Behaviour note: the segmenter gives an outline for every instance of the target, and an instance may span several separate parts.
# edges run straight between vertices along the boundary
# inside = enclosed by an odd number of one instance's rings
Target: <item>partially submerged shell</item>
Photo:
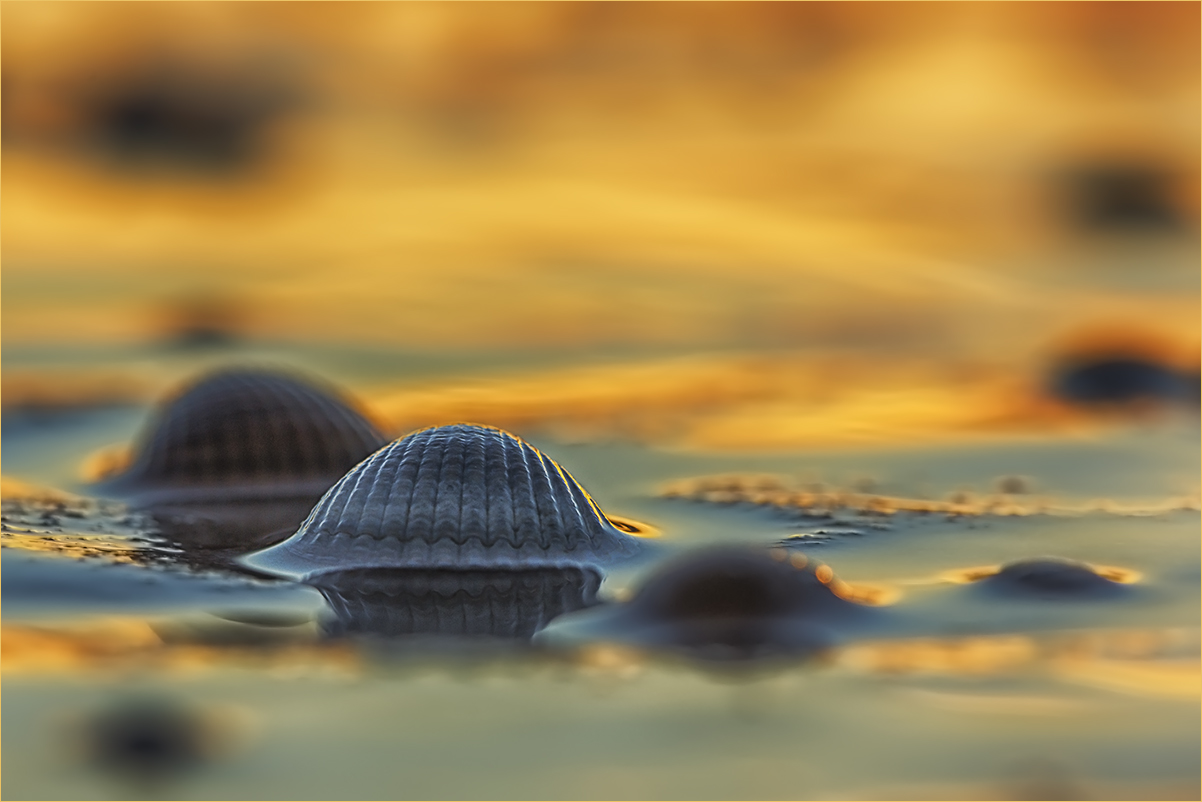
[[[828,566],[810,562],[803,555],[741,547],[717,547],[685,555],[651,575],[630,601],[566,616],[539,635],[546,642],[578,646],[596,640],[615,642],[652,650],[673,651],[706,660],[752,660],[781,655],[804,655],[820,651],[838,642],[846,628],[873,623],[877,610],[850,600]]]
[[[234,501],[240,499],[317,498],[348,470],[386,440],[366,418],[333,393],[286,374],[250,369],[227,369],[204,376],[163,405],[139,438],[131,464],[123,473],[95,487],[101,494],[122,497],[139,506],[181,503]]]
[[[615,527],[581,486],[554,461],[515,436],[494,428],[460,424],[421,430],[384,447],[358,465],[330,489],[291,538],[244,560],[251,567],[297,577],[361,568],[519,568],[598,565],[635,556],[643,550],[640,541]]]
[[[373,569],[324,574],[313,583],[329,603],[334,616],[323,624],[323,629],[331,635],[366,634],[389,637],[404,636],[430,636],[483,637],[526,640],[557,616],[594,605],[602,577],[597,571],[586,568],[546,568],[508,571],[413,570]]]
[[[1131,588],[1114,573],[1120,569],[1108,569],[1112,576],[1107,576],[1090,564],[1060,558],[1045,557],[1015,561],[1004,565],[995,571],[981,574],[973,578],[974,590],[981,593],[1012,598],[1063,600],[1084,600],[1116,598],[1130,592]]]

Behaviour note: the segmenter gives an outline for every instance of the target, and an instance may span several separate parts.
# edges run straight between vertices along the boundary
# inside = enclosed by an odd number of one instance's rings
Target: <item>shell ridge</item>
[[[460,467],[459,496],[458,503],[456,508],[457,512],[455,530],[459,533],[463,533],[464,492],[467,483],[463,481],[463,475],[466,464],[466,447],[461,449],[460,456]]]
[[[302,403],[307,414],[304,423],[308,431],[304,441],[308,448],[313,472],[328,473],[356,460],[356,455],[365,451],[371,453],[385,443],[382,437],[370,438],[361,436],[355,427],[347,424],[355,414],[343,400],[326,393],[304,392],[304,387],[294,387],[293,392]]]
[[[234,396],[232,401],[228,399],[221,405],[213,407],[216,426],[200,427],[196,435],[199,442],[213,445],[211,451],[216,456],[224,456],[225,460],[218,460],[211,463],[203,461],[202,476],[206,470],[214,477],[219,476],[224,472],[237,476],[244,476],[248,473],[247,468],[254,465],[252,431],[239,431],[238,419],[246,415],[246,396],[254,393],[255,386],[243,379],[234,382],[234,389],[240,390],[241,394],[226,392],[226,396]],[[222,455],[222,445],[227,447]],[[211,449],[203,448],[206,453]],[[198,415],[197,420],[204,419]]]
[[[489,504],[486,510],[487,522],[487,530],[491,536],[490,543],[497,544],[510,542],[516,538],[517,523],[514,514],[512,495],[512,488],[509,481],[510,470],[507,443],[503,436],[495,440],[495,448],[485,448],[486,460],[486,482],[490,489],[488,494]],[[492,490],[494,486],[498,492],[494,501]],[[496,470],[498,460],[500,464],[500,470]]]
[[[565,471],[554,459],[549,460],[556,470],[562,483],[575,514],[576,520],[583,524],[586,520],[584,513],[580,509],[576,497],[572,491],[571,482]]]
[[[383,459],[385,451],[380,451],[368,458],[336,485],[334,489],[338,491],[330,501],[342,501],[337,510],[337,518],[333,520],[330,514],[324,515],[325,528],[332,524],[334,534],[349,534],[357,530],[349,516],[353,515],[357,516],[362,514],[362,504],[352,504],[356,499],[359,488],[366,477],[374,477],[378,469],[377,465]],[[346,482],[353,476],[353,482]],[[330,509],[330,513],[335,511]]]
[[[579,534],[574,527],[569,526],[560,503],[559,494],[548,467],[548,463],[554,463],[552,459],[536,449],[532,449],[534,455],[538,460],[542,480],[545,484],[546,490],[546,498],[549,503],[548,515],[542,516],[546,524],[546,534],[549,543],[553,543],[557,540],[561,541],[568,551],[574,550],[579,540]]]
[[[424,483],[428,482],[430,452],[429,435],[423,432],[411,435],[416,453],[412,456],[416,466],[413,470],[413,480],[410,484],[409,495],[405,502],[405,535],[424,541],[427,536],[422,529],[429,529],[421,507],[426,501],[422,495],[427,492]],[[417,510],[413,505],[417,504]]]
[[[571,511],[574,515],[573,520],[575,525],[586,544],[593,545],[595,540],[595,527],[589,524],[594,523],[580,507],[576,491],[580,487],[561,465],[553,459],[548,458],[551,464],[555,469],[560,481],[561,496],[566,496],[567,503],[571,505]]]
[[[269,442],[260,444],[263,447],[261,453],[252,453],[260,450],[251,448],[254,474],[260,476],[277,471],[288,472],[287,457],[304,451],[299,446],[306,438],[288,436],[288,424],[296,425],[288,415],[283,414],[283,409],[276,414],[266,415],[266,427],[269,434]],[[283,406],[277,393],[270,392],[263,382],[258,382],[259,387],[254,388],[254,395],[260,403],[260,409],[264,410]],[[247,442],[251,444],[255,429],[250,429],[246,434]],[[287,386],[282,388],[289,396],[294,395]]]
[[[462,542],[462,500],[464,480],[465,452],[470,438],[465,437],[452,437],[444,439],[434,510],[433,524],[431,530],[432,542],[441,543],[449,540],[457,545]]]
[[[581,519],[586,531],[586,536],[592,548],[604,551],[609,551],[609,541],[616,537],[621,537],[625,543],[625,535],[619,532],[609,523],[608,519],[588,493],[571,475],[564,471],[565,482],[568,488],[569,495],[583,503],[591,517],[582,514]]]
[[[402,469],[405,453],[410,445],[406,443],[406,449],[402,450],[393,445],[381,449],[381,467],[367,493],[368,497],[364,509],[365,517],[361,525],[365,533],[374,533],[375,539],[384,539],[390,535],[390,514],[396,495],[393,491],[396,485],[397,476]],[[366,514],[370,511],[374,511],[373,521],[366,521]],[[398,456],[397,451],[402,451]]]
[[[437,437],[436,440],[441,447],[438,451],[438,468],[435,480],[433,485],[434,493],[430,507],[432,517],[425,534],[433,553],[441,541],[439,506],[440,499],[446,505],[446,496],[444,492],[444,476],[449,456],[448,452],[453,449],[454,442],[451,438]],[[454,540],[453,536],[449,539]]]
[[[303,421],[307,435],[304,439],[307,459],[313,471],[324,473],[355,458],[344,443],[345,427],[341,424],[348,411],[343,404],[322,393],[304,392],[308,388],[292,387],[292,394],[305,414]],[[378,443],[372,449],[380,447]]]
[[[407,536],[422,539],[427,545],[427,549],[433,542],[433,530],[442,469],[445,459],[445,449],[441,447],[443,438],[437,436],[437,429],[417,435],[425,442],[414,486],[414,492],[411,499],[408,520]]]
[[[460,543],[473,533],[487,539],[488,531],[487,513],[488,507],[488,488],[485,469],[484,438],[475,432],[470,432],[470,436],[464,438],[464,444],[458,509],[459,517],[458,529],[461,534],[459,538]]]
[[[513,546],[520,549],[524,542],[530,542],[529,531],[522,532],[523,528],[529,529],[530,524],[534,529],[534,542],[545,549],[545,544],[542,539],[542,529],[534,493],[533,483],[524,448],[524,442],[512,436],[505,443],[507,450],[517,450],[513,476],[524,481],[520,500],[515,492],[513,499],[515,526]],[[522,521],[518,519],[519,504],[521,509],[525,514]]]
[[[538,453],[533,447],[520,440],[522,461],[528,478],[533,506],[533,512],[536,523],[537,542],[540,548],[547,550],[551,544],[550,534],[548,530],[548,512],[545,508],[546,502],[546,485],[539,481],[539,472],[532,463],[532,459],[541,466]]]
[[[180,458],[177,462],[176,469],[178,473],[186,476],[190,466],[198,471],[201,479],[207,478],[203,461],[197,461],[195,451],[181,449],[179,453]],[[191,415],[181,421],[181,427],[184,433],[183,443],[188,443],[199,435],[197,428],[194,424],[198,423],[198,417]],[[197,464],[189,466],[190,461]]]
[[[327,438],[322,435],[321,428],[313,424],[325,410],[320,408],[312,394],[301,392],[300,388],[289,385],[284,388],[287,400],[305,414],[303,420],[297,420],[298,415],[280,416],[286,417],[295,429],[295,442],[290,445],[290,450],[296,453],[302,474],[319,474],[334,462],[330,460],[323,462],[318,452],[325,446]]]
[[[376,450],[385,442],[385,438],[367,416],[352,406],[350,401],[342,399],[340,403],[331,404],[331,414],[337,416],[337,422],[341,424],[340,431],[350,439],[354,439],[362,450]]]
[[[391,485],[384,488],[387,498],[381,521],[381,537],[401,539],[407,533],[413,493],[420,464],[422,441],[412,437],[403,439],[387,446],[390,459],[395,458],[397,469]],[[405,494],[397,490],[405,484],[409,485],[409,493]],[[399,516],[391,511],[399,511],[403,502],[404,510]]]

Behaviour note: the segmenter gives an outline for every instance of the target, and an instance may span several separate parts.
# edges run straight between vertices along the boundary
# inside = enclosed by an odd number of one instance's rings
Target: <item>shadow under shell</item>
[[[487,571],[370,569],[324,574],[311,583],[326,599],[334,615],[323,623],[323,630],[329,635],[368,634],[390,637],[415,635],[481,637],[527,640],[557,616],[597,604],[596,594],[603,577],[592,569],[546,568],[529,570]]]
[[[874,623],[879,610],[843,598],[834,590],[840,585],[827,566],[810,562],[800,555],[789,556],[779,549],[771,551],[740,547],[717,547],[685,555],[649,576],[630,601],[564,617],[540,634],[539,640],[572,647],[594,641],[614,642],[648,650],[675,652],[700,660],[747,661],[784,656],[802,657],[822,651],[842,641],[844,630]]]
[[[301,579],[327,572],[367,568],[477,569],[598,566],[632,558],[646,553],[646,543],[616,528],[587,493],[563,468],[533,447],[511,434],[489,427],[459,424],[422,430],[387,445],[354,468],[325,495],[293,536],[242,561],[251,568]]]

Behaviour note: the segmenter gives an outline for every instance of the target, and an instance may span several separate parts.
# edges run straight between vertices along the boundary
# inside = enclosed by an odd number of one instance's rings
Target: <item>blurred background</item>
[[[1179,2],[627,4],[255,3],[3,3],[3,404],[10,411],[100,403],[142,403],[205,364],[253,360],[299,365],[349,385],[393,432],[463,418],[572,438],[621,438],[712,450],[1040,435],[1196,404],[1199,330],[1199,5]]]

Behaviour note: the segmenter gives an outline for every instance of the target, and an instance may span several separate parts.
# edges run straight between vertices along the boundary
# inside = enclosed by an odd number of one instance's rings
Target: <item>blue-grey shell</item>
[[[974,582],[972,588],[977,592],[999,597],[1059,600],[1081,600],[1115,598],[1132,593],[1131,587],[1102,576],[1088,564],[1060,558],[1045,557],[1011,562],[1003,566],[996,572]]]
[[[581,485],[553,460],[514,435],[489,427],[456,424],[421,430],[385,446],[358,465],[326,493],[294,536],[245,560],[253,567],[299,577],[359,568],[441,568],[478,569],[595,565],[636,556],[643,544],[614,526]]]
[[[210,502],[239,499],[311,496],[314,501],[349,469],[387,441],[365,417],[333,393],[286,374],[250,369],[226,369],[202,377],[163,405],[139,437],[132,462],[122,474],[97,486],[98,493],[123,497],[141,505],[195,501]]]
[[[643,548],[639,540],[617,529],[578,482],[549,457],[513,435],[494,428],[461,424],[425,429],[388,444],[355,467],[325,494],[292,538],[245,559],[253,567],[300,577],[354,568],[497,568],[597,565],[634,556]]]

